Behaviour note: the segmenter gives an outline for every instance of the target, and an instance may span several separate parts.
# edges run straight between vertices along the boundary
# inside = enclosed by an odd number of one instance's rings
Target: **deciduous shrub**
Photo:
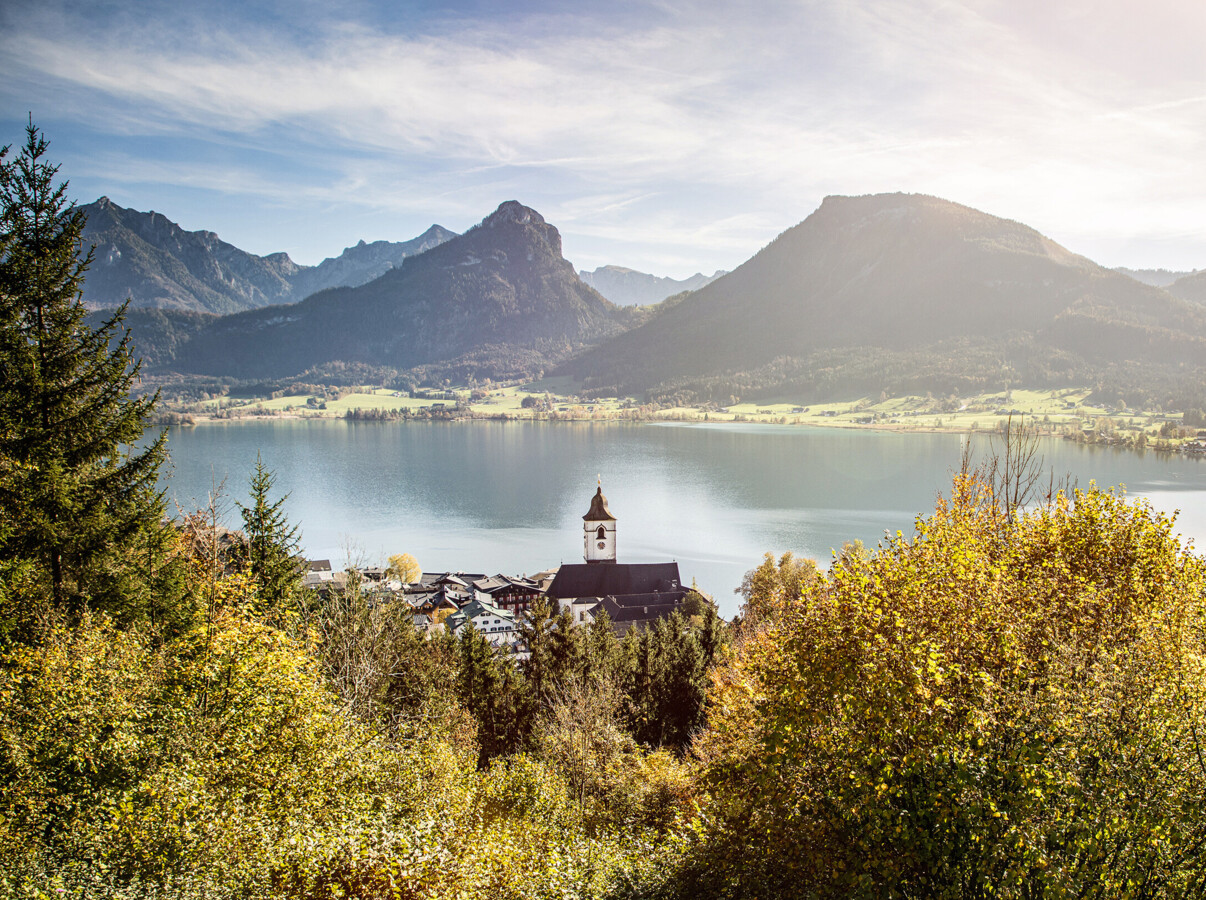
[[[1110,493],[1089,489],[1008,521],[977,480],[963,477],[931,517],[918,521],[915,537],[897,536],[867,560],[847,557],[825,582],[804,582],[800,598],[778,609],[772,623],[747,639],[713,680],[710,725],[697,745],[709,790],[700,842],[677,873],[672,893],[703,896],[1156,897],[1201,896],[1206,886],[1206,617],[1203,561],[1180,546],[1169,519]]]

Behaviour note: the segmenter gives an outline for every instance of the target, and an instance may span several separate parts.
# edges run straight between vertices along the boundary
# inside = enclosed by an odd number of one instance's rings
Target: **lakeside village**
[[[539,597],[545,597],[554,615],[568,611],[575,626],[591,625],[605,613],[618,637],[632,629],[643,630],[649,623],[683,608],[685,599],[696,589],[683,587],[677,562],[626,564],[617,561],[616,546],[617,522],[599,485],[583,518],[584,563],[565,565],[527,577],[456,573],[422,573],[417,581],[407,583],[389,577],[390,571],[377,566],[334,572],[329,560],[307,560],[304,585],[322,594],[347,588],[350,578],[360,578],[360,589],[375,594],[400,594],[412,610],[414,626],[426,635],[445,628],[456,636],[469,622],[497,650],[512,654],[518,661],[527,657],[521,631],[524,616]]]

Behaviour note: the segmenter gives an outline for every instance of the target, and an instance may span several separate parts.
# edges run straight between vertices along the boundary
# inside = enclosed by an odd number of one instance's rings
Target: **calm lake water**
[[[210,423],[169,432],[171,467],[164,480],[170,500],[186,511],[205,506],[213,489],[222,486],[227,522],[238,523],[234,500],[244,500],[257,452],[276,474],[278,495],[288,492],[287,515],[301,528],[304,553],[341,564],[351,556],[376,564],[392,553],[411,552],[426,570],[522,574],[582,560],[582,523],[599,474],[617,524],[618,559],[622,562],[678,561],[683,578],[715,596],[726,616],[737,611],[734,589],[765,552],[791,551],[827,563],[833,550],[854,537],[873,547],[886,532],[910,531],[916,515],[932,510],[936,495],[947,490],[960,456],[961,436],[729,424],[715,425],[483,422],[441,423],[350,423],[339,420],[270,420],[258,422]],[[1177,530],[1188,539],[1206,539],[1206,463],[1197,459],[1087,447],[1053,439],[1042,444],[1047,466],[1086,484],[1125,485],[1129,496],[1145,497],[1163,511],[1181,510]],[[976,446],[987,449],[988,438],[976,438]]]

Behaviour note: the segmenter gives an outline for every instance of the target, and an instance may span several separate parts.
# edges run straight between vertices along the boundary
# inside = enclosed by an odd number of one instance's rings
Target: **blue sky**
[[[531,205],[561,230],[566,256],[581,269],[616,264],[676,277],[734,267],[814,210],[825,195],[903,191],[933,194],[1025,223],[1102,264],[1189,269],[1206,267],[1206,8],[1200,0],[982,0],[830,0],[826,2],[534,2],[301,2],[0,0],[0,143],[19,143],[28,113],[46,134],[79,202],[107,195],[120,205],[160,211],[190,229],[207,229],[253,253],[285,250],[299,262],[314,263],[361,239],[409,240],[434,222],[462,232],[509,198]]]

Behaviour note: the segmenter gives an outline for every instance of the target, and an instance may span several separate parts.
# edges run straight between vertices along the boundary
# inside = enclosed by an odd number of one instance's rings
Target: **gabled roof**
[[[485,601],[476,598],[474,601],[461,608],[460,612],[470,619],[481,615],[485,615],[507,620],[514,621],[514,613],[495,606]]]
[[[406,597],[407,602],[417,609],[424,610],[449,609],[456,610],[458,605],[441,592],[431,592],[422,594],[413,594]]]
[[[442,584],[452,584],[469,589],[474,581],[485,578],[484,574],[479,573],[475,574],[469,574],[462,572],[446,573],[439,576],[433,583],[437,585]]]
[[[674,591],[614,596],[609,596],[602,598],[604,602],[614,605],[618,609],[622,610],[670,606],[676,608],[689,591],[681,588]]]
[[[482,600],[474,600],[447,618],[445,623],[449,630],[454,632],[460,629],[463,625],[479,615],[488,616],[509,622],[514,625],[515,616],[512,612],[494,606]]]
[[[548,596],[555,599],[567,599],[581,597],[603,597],[678,591],[681,587],[678,563],[666,563],[589,565],[591,564],[562,564],[547,592]]]
[[[473,582],[473,587],[477,590],[487,594],[493,593],[507,586],[507,580],[502,574],[489,577],[478,579]]]

